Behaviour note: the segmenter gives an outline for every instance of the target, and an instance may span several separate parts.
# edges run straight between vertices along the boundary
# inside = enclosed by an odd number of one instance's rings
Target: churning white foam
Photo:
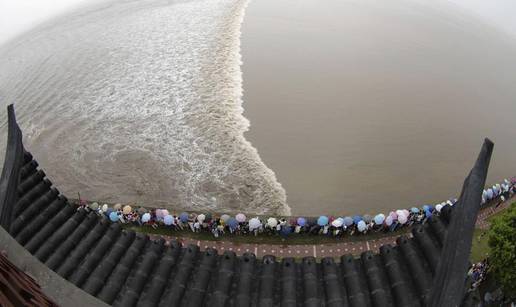
[[[258,214],[273,213],[290,214],[285,192],[270,169],[261,161],[257,152],[242,134],[249,129],[249,122],[242,114],[242,81],[240,47],[240,31],[247,0],[223,0],[153,1],[111,1],[63,16],[37,28],[0,49],[0,99],[3,105],[14,102],[19,121],[25,134],[25,146],[32,151],[53,182],[72,198],[80,192],[83,197],[108,201],[137,202],[141,204],[200,210],[241,210]],[[4,115],[1,142],[5,146],[6,128]]]

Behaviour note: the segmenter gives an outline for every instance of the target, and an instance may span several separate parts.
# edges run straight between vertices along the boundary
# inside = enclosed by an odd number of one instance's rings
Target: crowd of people
[[[112,208],[105,204],[101,207],[97,202],[89,203],[80,201],[80,206],[85,207],[107,217],[113,222],[130,223],[142,226],[150,226],[154,228],[165,227],[171,230],[199,232],[210,232],[216,237],[226,234],[278,234],[284,237],[294,234],[304,233],[334,236],[365,234],[372,232],[389,232],[418,223],[424,223],[435,215],[439,215],[444,206],[453,206],[458,199],[451,199],[436,205],[425,205],[421,207],[414,207],[407,209],[394,210],[387,214],[380,213],[374,216],[368,215],[360,215],[340,217],[326,216],[322,215],[317,218],[303,217],[290,218],[282,217],[254,217],[249,219],[244,213],[239,213],[234,216],[223,214],[215,217],[211,213],[201,214],[183,212],[178,214],[170,212],[166,209],[133,208],[128,205],[115,204]],[[510,180],[506,180],[483,191],[482,200],[483,205],[495,201],[502,202],[513,195],[516,191],[516,176]]]
[[[473,264],[468,272],[468,276],[470,277],[472,282],[471,287],[471,289],[475,289],[486,279],[489,267],[488,260],[487,258],[477,263]]]

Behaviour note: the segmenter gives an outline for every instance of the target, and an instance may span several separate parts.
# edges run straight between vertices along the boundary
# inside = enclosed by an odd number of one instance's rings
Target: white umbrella
[[[96,202],[92,203],[89,205],[89,208],[93,210],[97,210],[99,206],[100,205]]]
[[[227,222],[231,217],[229,215],[225,214],[223,214],[220,218],[222,221]]]
[[[102,207],[102,212],[107,212],[108,208],[108,205],[106,204],[105,203]]]
[[[257,218],[253,218],[249,220],[249,229],[252,230],[259,228],[261,225],[261,223],[259,219]]]
[[[443,204],[439,204],[435,206],[436,211],[439,212],[440,212],[443,206],[441,205]]]
[[[275,218],[271,217],[267,220],[267,225],[272,228],[276,227],[278,223],[278,222]]]
[[[336,219],[333,221],[332,221],[331,225],[332,223],[332,226],[336,227],[340,227],[342,226],[344,222],[342,218],[338,218]]]
[[[197,217],[197,220],[201,223],[203,223],[206,218],[207,217],[203,214],[199,214]]]
[[[357,225],[358,231],[360,232],[364,232],[366,229],[366,225],[364,221],[362,220],[363,221],[359,221]]]

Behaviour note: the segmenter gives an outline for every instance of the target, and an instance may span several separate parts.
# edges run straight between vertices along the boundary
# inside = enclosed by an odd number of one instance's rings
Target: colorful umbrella
[[[223,214],[220,218],[222,221],[227,222],[231,217],[227,214]]]
[[[336,218],[338,219],[333,220],[331,224],[331,225],[335,227],[339,227],[343,226],[344,222],[345,221],[341,218]]]
[[[89,205],[89,208],[93,210],[97,210],[99,206],[100,205],[96,202],[92,203]]]
[[[404,214],[400,215],[398,215],[398,220],[400,223],[401,224],[405,224],[407,221],[407,216]]]
[[[269,219],[268,217],[267,224],[268,226],[272,228],[276,227],[278,223],[278,222],[275,218],[271,217]]]
[[[372,220],[372,216],[367,214],[363,216],[363,219],[365,223],[370,223]]]
[[[156,209],[155,212],[156,217],[159,219],[163,218],[164,214],[163,215],[162,209]]]
[[[115,211],[111,208],[108,208],[105,213],[107,217],[109,217],[111,213],[111,212]]]
[[[329,221],[327,216],[320,216],[317,221],[317,224],[320,226],[324,226],[328,224],[328,220]]]
[[[199,223],[203,223],[205,221],[206,217],[204,214],[199,214],[197,217],[197,221],[198,219]]]
[[[376,225],[382,225],[385,220],[385,215],[383,214],[379,214],[375,216],[374,221]]]
[[[386,217],[385,222],[385,223],[387,226],[391,226],[393,222],[393,219],[391,215],[390,215]]]
[[[242,213],[240,213],[235,216],[236,221],[240,223],[245,222],[246,218],[246,216]]]
[[[227,222],[228,226],[233,230],[235,230],[238,226],[238,221],[234,218],[230,218]]]
[[[363,220],[362,216],[356,215],[354,216],[353,217],[353,222],[358,225],[359,222]]]
[[[148,222],[149,220],[150,222],[151,216],[149,213],[144,213],[142,216],[141,221],[144,223]]]
[[[344,217],[343,221],[345,226],[349,227],[350,226],[353,224],[353,219],[351,217],[347,216],[345,217]]]
[[[174,223],[174,219],[172,215],[165,215],[164,218],[164,224],[167,225],[172,225]]]
[[[111,212],[109,215],[110,220],[113,222],[115,222],[119,220],[118,214],[115,212]]]
[[[253,218],[249,220],[249,228],[251,231],[255,229],[258,229],[261,225],[261,221],[257,218]]]
[[[187,214],[189,213],[183,212],[180,214],[180,218],[181,222],[185,223],[188,222],[189,215]]]
[[[288,225],[286,225],[282,227],[280,233],[285,236],[288,236],[291,232],[292,234],[292,227]]]

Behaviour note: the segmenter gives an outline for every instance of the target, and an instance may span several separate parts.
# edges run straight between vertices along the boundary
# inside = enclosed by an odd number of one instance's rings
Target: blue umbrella
[[[344,225],[347,227],[351,226],[353,223],[353,219],[351,217],[347,216],[345,218],[344,216],[343,222],[344,220]]]
[[[379,214],[374,217],[374,221],[376,225],[382,225],[385,220],[385,215],[383,214]]]
[[[117,213],[115,212],[111,212],[109,215],[110,220],[113,222],[119,221],[118,220],[119,218]]]
[[[413,213],[419,213],[420,212],[419,208],[413,207],[411,209],[412,214]]]
[[[306,224],[306,219],[302,217],[299,217],[297,220],[297,224],[300,226],[305,226]]]
[[[357,224],[364,219],[360,216],[358,215],[356,215],[353,217],[353,221],[356,225]]]
[[[487,196],[488,200],[493,198],[494,194],[493,190],[492,189],[488,189],[487,192]]]
[[[320,226],[324,226],[328,224],[329,220],[327,216],[320,216],[317,221],[317,224]]]
[[[107,217],[109,217],[111,213],[111,212],[115,211],[111,208],[108,208],[105,213]]]
[[[164,224],[167,225],[172,225],[173,223],[173,217],[170,215],[166,215],[164,218]]]
[[[428,205],[424,205],[423,207],[423,211],[425,211],[429,210],[430,206]]]
[[[186,223],[188,220],[188,213],[184,212],[180,214],[180,218],[181,222]]]
[[[149,222],[151,218],[151,215],[148,213],[144,213],[141,218],[141,221],[144,223]]]
[[[281,235],[288,236],[292,231],[292,227],[287,225],[286,225],[281,228]]]
[[[425,216],[428,218],[432,216],[432,212],[429,210],[425,210]]]
[[[229,227],[233,230],[235,230],[236,229],[238,225],[238,221],[235,218],[231,217],[231,218],[226,221],[228,222],[226,222]]]

